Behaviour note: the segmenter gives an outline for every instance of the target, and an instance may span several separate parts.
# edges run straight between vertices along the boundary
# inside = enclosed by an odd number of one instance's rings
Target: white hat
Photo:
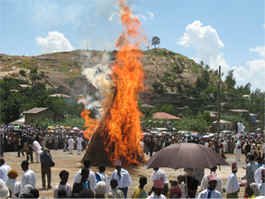
[[[8,188],[3,180],[0,179],[0,198],[7,198],[9,196],[9,192]]]

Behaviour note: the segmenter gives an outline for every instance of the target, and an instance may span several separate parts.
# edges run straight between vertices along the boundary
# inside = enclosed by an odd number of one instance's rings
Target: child
[[[69,175],[69,172],[65,170],[62,170],[59,174],[60,179],[60,183],[59,184],[56,188],[54,192],[54,198],[63,198],[70,197],[71,195],[71,186],[67,183]]]

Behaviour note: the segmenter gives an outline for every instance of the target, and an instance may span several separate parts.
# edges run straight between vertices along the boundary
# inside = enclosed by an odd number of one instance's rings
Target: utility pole
[[[262,128],[262,133],[265,133],[265,92],[263,92],[262,99],[263,97],[262,102],[262,118],[261,116],[262,121],[262,125],[261,130]]]
[[[221,66],[219,66],[218,73],[217,91],[217,132],[219,136],[220,132],[220,127],[221,111],[221,98],[220,100],[221,96]]]

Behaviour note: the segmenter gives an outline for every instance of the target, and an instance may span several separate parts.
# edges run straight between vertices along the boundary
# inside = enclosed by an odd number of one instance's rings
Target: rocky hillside
[[[33,66],[44,72],[46,76],[47,84],[71,95],[80,95],[95,89],[81,74],[82,68],[85,67],[91,67],[101,63],[106,64],[111,64],[115,56],[115,51],[111,52],[99,51],[82,51],[78,50],[76,51],[47,54],[36,56],[11,56],[3,54],[0,54],[0,78],[7,76],[22,78],[20,74],[22,70],[26,72]],[[164,98],[168,100],[175,100],[177,96],[183,95],[187,90],[196,86],[196,81],[202,74],[205,69],[200,65],[196,63],[192,60],[184,56],[165,49],[152,49],[144,52],[144,56],[142,60],[145,72],[145,91],[141,97],[148,103],[159,103],[159,99],[158,101],[154,99],[154,95],[159,95],[161,100]],[[215,82],[217,76],[212,72],[209,80]]]

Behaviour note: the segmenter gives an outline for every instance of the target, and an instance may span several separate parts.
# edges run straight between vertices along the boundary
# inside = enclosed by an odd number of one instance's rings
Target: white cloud
[[[265,58],[265,46],[258,46],[254,48],[250,48],[250,52],[254,52],[261,56]]]
[[[258,60],[253,60],[249,61],[243,66],[241,66],[233,67],[234,71],[234,75],[238,83],[238,85],[244,85],[249,82],[254,89],[258,88],[264,90],[265,90],[265,59],[256,59]]]
[[[248,83],[251,83],[253,89],[259,88],[265,91],[265,46],[258,46],[254,48],[249,49],[250,52],[255,53],[259,56],[257,59],[253,59],[248,61],[244,64],[236,66],[231,67],[226,61],[224,55],[221,50],[225,46],[218,34],[215,28],[211,26],[207,26],[203,25],[201,21],[195,21],[186,26],[185,31],[182,37],[178,40],[178,44],[185,47],[189,47],[195,50],[195,54],[194,58],[196,62],[204,61],[204,63],[208,64],[212,69],[216,69],[220,64],[225,75],[230,70],[234,70],[234,75],[238,85],[244,85]]]
[[[63,51],[70,51],[74,49],[69,40],[61,33],[56,31],[51,31],[53,32],[48,32],[48,35],[45,37],[37,37],[36,40],[37,43],[40,47],[43,53],[49,53]]]
[[[265,46],[258,46],[254,48],[250,48],[249,51],[252,52],[257,53],[257,55],[261,57],[248,61],[242,66],[233,67],[235,77],[238,82],[239,85],[245,84],[249,82],[253,86],[251,87],[255,89],[257,88],[261,89],[265,91]]]
[[[200,21],[197,20],[186,26],[185,31],[182,37],[178,40],[178,44],[185,47],[189,47],[194,49],[196,54],[195,57],[195,61],[199,62],[202,60],[212,68],[217,69],[219,65],[221,65],[225,74],[228,70],[228,65],[221,50],[224,46],[224,45],[217,32],[212,26],[207,25],[207,26],[203,25]]]

